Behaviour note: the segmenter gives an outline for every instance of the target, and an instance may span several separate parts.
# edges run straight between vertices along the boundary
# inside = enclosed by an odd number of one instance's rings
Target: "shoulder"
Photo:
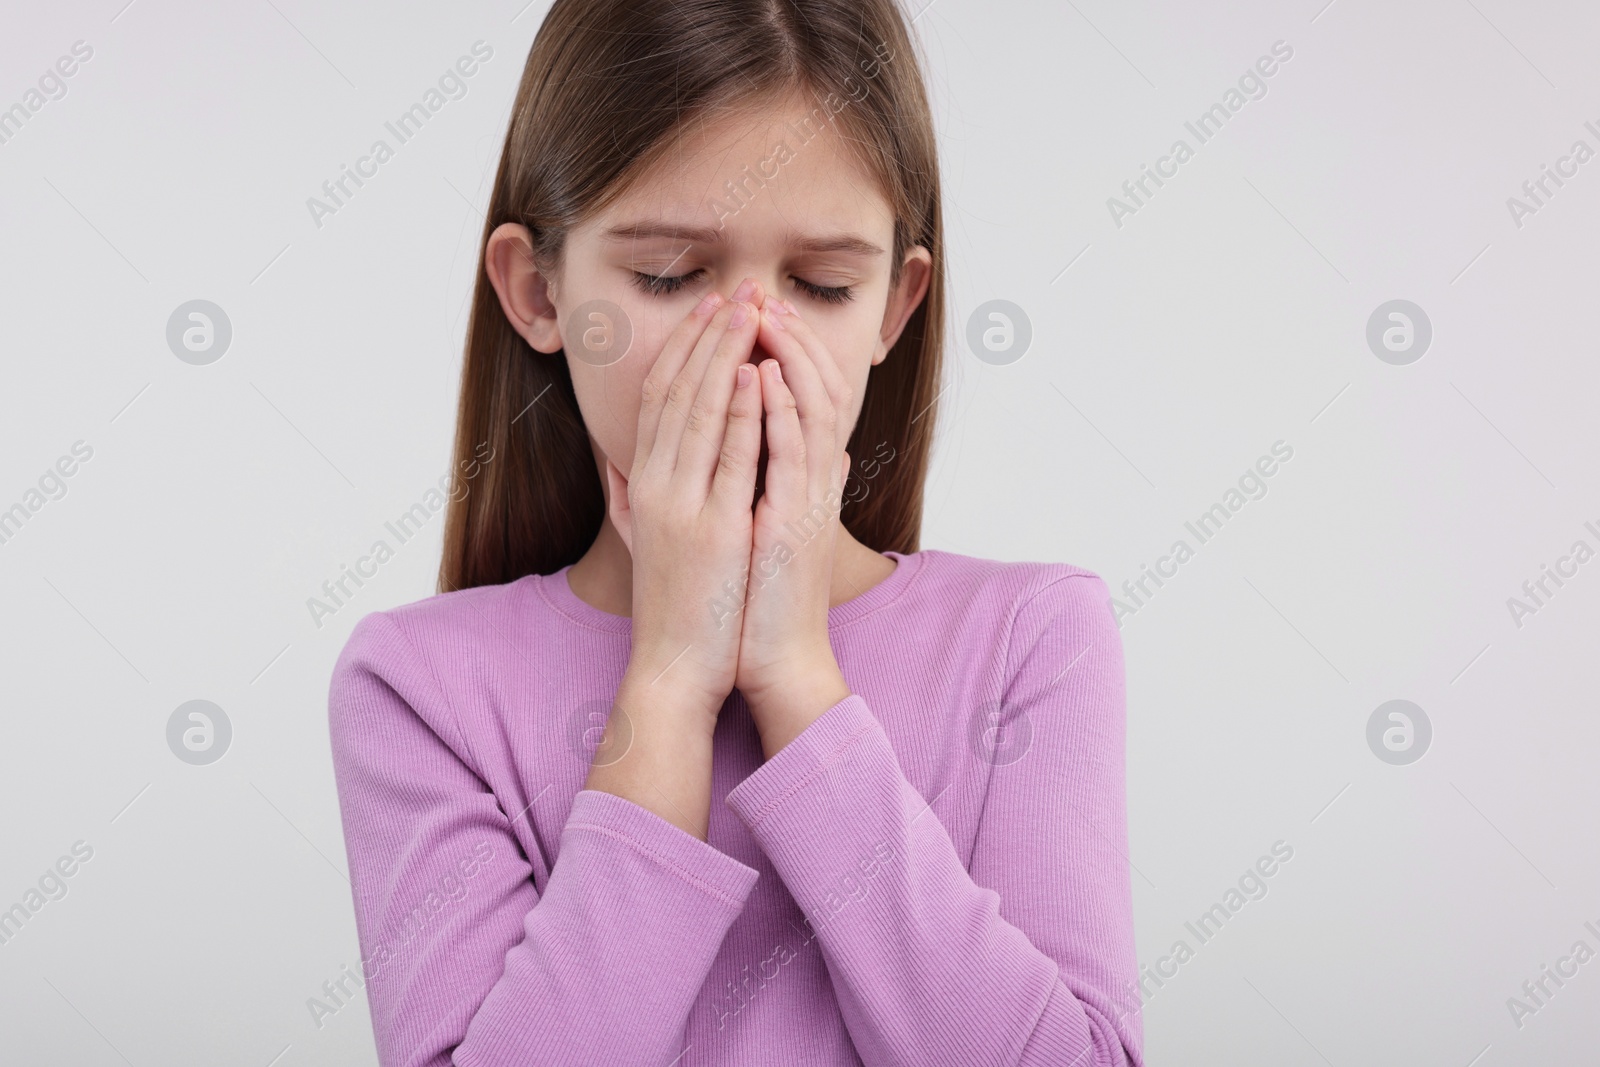
[[[328,691],[328,723],[336,767],[343,773],[380,773],[373,768],[392,768],[442,743],[481,775],[482,771],[464,732],[460,703],[464,681],[480,674],[484,647],[504,647],[494,632],[502,631],[536,578],[525,578],[518,581],[439,594],[362,616],[350,633],[332,670]]]
[[[363,616],[347,638],[334,673],[350,665],[378,666],[429,655],[494,628],[497,619],[506,613],[508,601],[522,585],[538,579],[531,577],[510,583],[475,587],[435,595]]]
[[[1090,617],[1103,616],[1114,624],[1108,586],[1096,571],[1065,562],[1003,561],[928,548],[917,554],[925,559],[917,583],[925,596],[946,599],[997,621],[1005,621],[1008,629],[1024,616],[1070,613]]]
[[[456,676],[471,672],[482,648],[495,645],[492,634],[504,632],[515,601],[535,577],[510,583],[478,587],[440,594],[362,616],[350,633],[333,668],[329,685],[329,714],[336,731],[350,722],[373,717],[357,714],[360,710],[385,709],[394,705],[394,697],[442,733],[456,730],[457,713],[451,698]]]
[[[1002,561],[937,550],[925,550],[918,554],[927,557],[914,585],[920,587],[925,609],[945,616],[967,641],[986,641],[996,650],[997,666],[1009,681],[1046,669],[1052,673],[1066,663],[1076,663],[1082,672],[1120,677],[1123,667],[1122,642],[1107,583],[1096,571],[1066,562]]]

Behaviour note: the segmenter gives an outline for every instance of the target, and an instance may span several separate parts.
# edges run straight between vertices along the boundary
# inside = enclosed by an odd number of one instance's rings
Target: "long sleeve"
[[[1007,681],[999,704],[1007,735],[993,754],[969,872],[937,815],[939,797],[923,798],[907,780],[887,736],[861,696],[854,693],[830,709],[729,794],[726,802],[749,828],[814,928],[852,1041],[866,1066],[1142,1067],[1142,1027],[1137,1003],[1124,782],[1125,693],[1122,645],[1101,578],[1080,571],[1045,584],[1016,611],[1006,642]],[[974,709],[951,707],[940,711],[966,720]]]
[[[646,810],[613,794],[581,789],[575,797],[541,898],[509,818],[472,760],[456,714],[433,669],[394,619],[376,612],[359,622],[335,668],[330,687],[330,733],[366,986],[380,1062],[385,1067],[494,1067],[533,1064],[666,1064],[681,1053],[685,1021],[728,929],[742,909],[759,873]]]

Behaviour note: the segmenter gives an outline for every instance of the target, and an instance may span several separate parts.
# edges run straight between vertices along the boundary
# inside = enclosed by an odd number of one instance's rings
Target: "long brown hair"
[[[484,252],[490,234],[504,222],[521,223],[531,232],[537,269],[554,273],[567,230],[602,209],[668,150],[682,124],[746,103],[805,91],[849,133],[848,143],[878,180],[895,218],[891,287],[899,281],[905,252],[919,243],[933,254],[930,287],[885,360],[871,369],[848,448],[854,468],[892,454],[862,491],[848,491],[839,519],[855,538],[876,551],[917,552],[942,369],[945,301],[940,186],[933,126],[921,72],[897,0],[555,0],[532,45],[511,114],[480,245],[458,412],[454,470],[476,469],[466,491],[451,496],[445,527],[439,591],[509,582],[530,574],[550,574],[578,560],[595,540],[605,515],[604,492],[563,353],[540,354],[507,321],[487,273]]]

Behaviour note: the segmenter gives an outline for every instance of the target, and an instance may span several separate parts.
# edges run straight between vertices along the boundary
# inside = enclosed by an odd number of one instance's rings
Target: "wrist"
[[[786,695],[792,692],[816,687],[819,681],[836,681],[843,685],[842,674],[830,644],[824,643],[814,647],[785,650],[758,667],[743,664],[736,684],[748,703],[755,706],[781,703]]]
[[[765,756],[770,758],[829,710],[851,695],[852,691],[831,655],[825,660],[818,659],[798,662],[780,677],[764,680],[749,690],[741,689],[761,737]]]
[[[671,673],[637,663],[630,663],[617,689],[616,704],[633,719],[668,720],[682,728],[704,733],[708,738],[714,729],[726,694],[718,697],[712,693],[671,678]]]
[[[710,800],[709,795],[714,740],[709,730],[701,729],[698,716],[661,714],[670,708],[665,702],[651,706],[647,712],[621,690],[608,723],[604,742],[595,750],[583,788],[613,794],[656,815],[704,842],[707,838]]]

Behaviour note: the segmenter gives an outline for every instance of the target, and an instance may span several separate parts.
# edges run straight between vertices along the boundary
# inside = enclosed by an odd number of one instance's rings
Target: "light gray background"
[[[1567,1061],[1600,1046],[1600,962],[1591,961],[1519,1030],[1505,1002],[1600,922],[1595,705],[1600,561],[1591,561],[1519,628],[1505,602],[1600,521],[1594,262],[1600,158],[1518,228],[1505,201],[1600,123],[1600,13],[1576,0],[985,3],[938,0],[919,15],[945,170],[953,361],[927,509],[925,545],[992,558],[1075,562],[1118,587],[1160,556],[1280,438],[1294,458],[1123,627],[1128,669],[1128,784],[1139,959],[1151,965],[1278,839],[1295,855],[1144,1007],[1150,1064],[1504,1065]],[[95,54],[0,152],[0,507],[10,507],[80,438],[94,455],[0,552],[4,671],[2,908],[11,906],[79,839],[95,854],[0,952],[1,1059],[81,1065],[374,1064],[364,998],[316,1026],[305,1002],[359,957],[325,726],[328,671],[358,617],[432,593],[440,518],[319,629],[305,603],[446,472],[476,240],[514,89],[545,4],[108,3],[10,6],[0,38],[0,107],[10,106],[80,38]],[[336,216],[315,227],[304,204],[480,38],[494,57]],[[1279,39],[1294,58],[1134,216],[1115,226],[1105,201],[1158,156]],[[984,364],[961,346],[967,316],[989,299],[1012,300],[1031,318],[1033,347],[1009,367]],[[1368,749],[1365,724],[1377,705],[1400,697],[1425,708],[1435,736],[1420,762],[1391,767]],[[232,320],[232,348],[209,367],[180,362],[164,340],[168,315],[191,299],[213,300]],[[1390,366],[1366,347],[1367,317],[1392,298],[1425,308],[1435,337],[1420,362]],[[167,748],[167,718],[192,698],[224,707],[235,736],[220,762],[191,767]]]

